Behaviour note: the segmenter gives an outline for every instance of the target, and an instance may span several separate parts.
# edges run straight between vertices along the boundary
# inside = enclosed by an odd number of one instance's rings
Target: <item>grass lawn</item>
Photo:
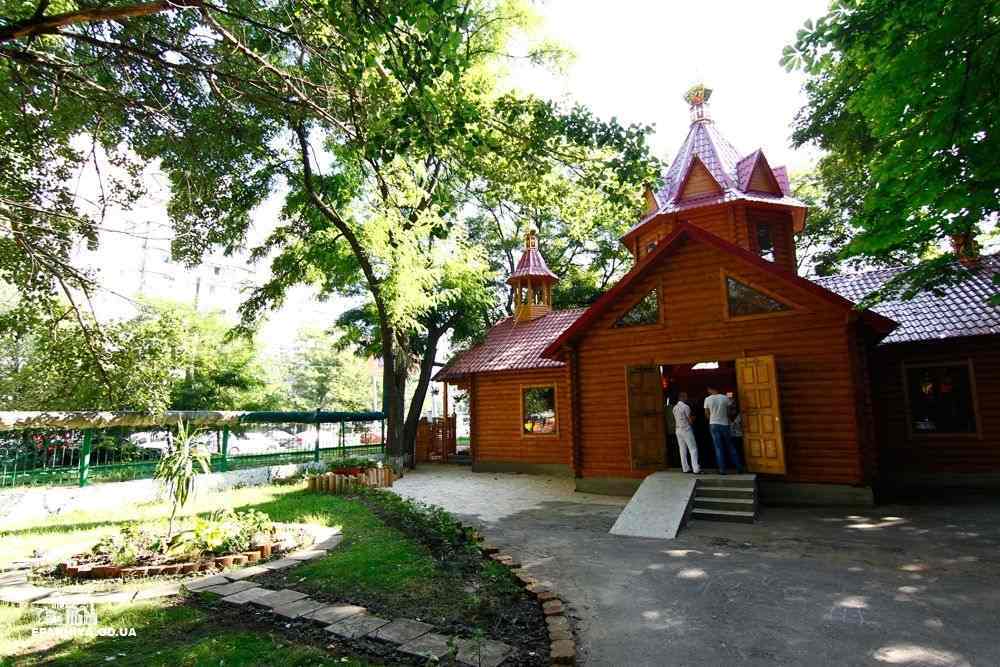
[[[163,604],[144,603],[124,606],[105,607],[98,612],[101,627],[135,629],[135,636],[109,637],[32,637],[29,617],[18,608],[0,607],[0,636],[8,637],[3,646],[3,665],[147,665],[193,666],[244,665],[269,665],[280,664],[284,667],[323,665],[353,666],[367,664],[348,657],[334,656],[314,646],[293,644],[280,635],[265,628],[244,628],[221,625],[201,609],[177,603]]]
[[[528,623],[524,614],[509,614],[525,598],[507,570],[496,563],[465,559],[461,568],[388,519],[381,504],[309,492],[300,484],[242,488],[195,496],[183,514],[208,513],[220,508],[265,511],[274,521],[311,523],[340,528],[345,541],[326,557],[279,573],[259,577],[267,587],[288,586],[329,601],[345,601],[366,606],[374,613],[395,618],[418,618],[461,634],[480,628],[489,636],[517,634],[511,623]],[[325,652],[307,645],[290,645],[275,624],[275,632],[239,628],[239,616],[228,615],[221,628],[214,628],[203,607],[166,600],[98,608],[101,625],[135,627],[138,638],[77,639],[53,646],[50,638],[31,636],[30,620],[17,610],[0,608],[0,655],[21,655],[14,664],[53,660],[60,664],[102,664],[107,657],[120,664],[345,664],[339,656],[323,663]],[[0,542],[4,545],[2,560],[11,560],[41,551],[91,544],[127,520],[165,526],[170,507],[163,502],[123,507],[113,512],[74,512],[27,524],[8,522],[0,526]],[[110,586],[108,581],[75,583],[72,587],[96,590]],[[163,584],[163,578],[129,582],[129,587]]]

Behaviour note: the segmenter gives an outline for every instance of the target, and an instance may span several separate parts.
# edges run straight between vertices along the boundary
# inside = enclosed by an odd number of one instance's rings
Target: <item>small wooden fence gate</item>
[[[424,418],[420,420],[417,431],[415,463],[434,462],[445,462],[456,453],[456,416],[452,416],[435,418],[431,420]]]

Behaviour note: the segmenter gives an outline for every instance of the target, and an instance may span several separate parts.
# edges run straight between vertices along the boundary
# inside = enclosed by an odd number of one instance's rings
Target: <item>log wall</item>
[[[594,323],[579,344],[582,476],[641,477],[652,471],[631,469],[627,417],[626,368],[631,365],[680,363],[734,359],[739,357],[772,354],[776,358],[783,425],[788,481],[861,484],[866,482],[859,442],[859,404],[855,382],[858,371],[857,348],[849,335],[852,324],[844,310],[745,261],[696,241],[686,240],[651,275],[631,287],[616,306]],[[798,307],[792,313],[738,320],[724,320],[725,299],[720,268],[747,283],[785,297]],[[654,287],[660,287],[664,316],[662,324],[620,329],[611,326],[625,308]],[[727,217],[716,224],[733,224]]]
[[[880,454],[881,477],[887,482],[894,482],[893,475],[948,473],[1000,473],[1000,342],[996,335],[915,344],[895,344],[876,347],[871,358],[876,435],[881,445]],[[912,363],[962,362],[972,360],[980,433],[976,435],[929,435],[910,434],[905,405],[902,366],[904,362]]]
[[[728,204],[699,208],[664,216],[659,223],[650,225],[650,229],[638,236],[632,249],[634,255],[641,259],[649,252],[651,245],[670,235],[674,229],[674,223],[679,220],[695,225],[745,249],[755,253],[759,252],[756,234],[756,225],[759,221],[771,224],[775,263],[790,271],[797,271],[792,214],[785,208]]]
[[[571,439],[572,425],[568,376],[568,368],[543,369],[481,374],[476,376],[474,399],[472,403],[474,429],[471,440],[474,463],[494,462],[534,464],[571,464]],[[524,386],[554,385],[556,389],[556,410],[557,430],[556,434],[524,434],[521,411],[521,391]]]

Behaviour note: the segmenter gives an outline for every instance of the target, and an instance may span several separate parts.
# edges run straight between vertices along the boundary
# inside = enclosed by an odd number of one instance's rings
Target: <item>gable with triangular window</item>
[[[657,324],[660,320],[658,290],[654,288],[615,321],[614,327],[619,328],[644,325]]]
[[[728,317],[733,318],[774,314],[782,313],[791,310],[792,306],[743,282],[726,274],[724,282]]]

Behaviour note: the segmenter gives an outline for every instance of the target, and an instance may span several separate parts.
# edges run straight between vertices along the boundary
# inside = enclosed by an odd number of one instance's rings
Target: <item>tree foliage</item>
[[[102,345],[92,349],[83,327],[92,330],[97,327],[89,316],[84,316],[82,326],[69,306],[63,303],[17,330],[8,330],[0,334],[5,342],[1,356],[8,371],[0,380],[0,407],[10,410],[136,410],[150,412],[162,411],[169,406],[171,387],[183,356],[184,329],[181,321],[174,314],[146,311],[128,320],[107,323],[100,328]]]
[[[164,303],[157,306],[158,311],[178,322],[183,334],[183,342],[180,352],[178,373],[170,388],[170,408],[178,410],[271,410],[280,408],[287,402],[284,392],[273,372],[265,363],[253,339],[249,337],[230,337],[228,333],[232,325],[217,312],[200,312],[189,306]]]
[[[527,23],[529,15],[517,0],[332,2],[318,3],[234,1],[223,6],[197,0],[168,4],[137,19],[121,4],[119,21],[77,14],[62,21],[46,15],[47,4],[35,8],[10,0],[3,13],[18,19],[0,31],[0,55],[10,66],[0,74],[0,126],[16,128],[23,120],[49,143],[20,139],[31,161],[17,166],[24,175],[37,165],[62,164],[78,169],[100,150],[116,163],[114,178],[106,180],[105,198],[136,196],[135,166],[156,159],[172,185],[169,211],[178,233],[174,254],[193,263],[212,247],[234,250],[247,244],[253,213],[267,198],[279,192],[285,198],[280,223],[253,255],[271,262],[273,278],[250,296],[242,309],[247,332],[297,284],[318,286],[320,293],[362,297],[370,303],[383,363],[390,452],[402,454],[405,381],[415,364],[425,385],[439,338],[462,319],[455,314],[487,310],[491,269],[479,238],[464,220],[487,189],[492,206],[508,198],[526,209],[540,207],[530,191],[532,180],[550,179],[545,206],[551,209],[565,178],[615,198],[626,181],[639,183],[652,175],[644,141],[645,130],[598,122],[582,109],[562,109],[535,99],[500,94],[496,85],[511,35]],[[28,178],[9,215],[13,225],[34,224],[37,210],[64,195],[62,174],[32,184]],[[99,214],[73,200],[45,214],[82,225],[79,235],[100,225]],[[40,290],[57,291],[62,275],[44,270],[36,275]],[[581,195],[561,205],[579,213],[600,203]],[[46,109],[53,120],[35,119],[36,109]],[[74,149],[81,136],[87,139],[84,150]],[[540,58],[542,49],[522,55]]]
[[[318,410],[359,411],[373,409],[371,379],[363,359],[338,345],[338,338],[330,333],[306,328],[297,335],[294,349],[282,357],[281,363],[287,388],[287,407],[297,410]],[[381,400],[381,393],[376,391],[377,401]],[[380,405],[376,405],[374,409],[380,409]]]
[[[794,45],[786,47],[782,61],[787,67],[804,69],[808,102],[798,116],[793,140],[798,145],[811,142],[828,152],[820,163],[820,176],[830,196],[858,227],[858,233],[845,245],[843,256],[911,265],[883,294],[900,290],[905,294],[961,279],[965,274],[948,242],[968,252],[997,222],[1000,182],[1000,4],[995,0],[834,0],[828,14],[800,29]]]

